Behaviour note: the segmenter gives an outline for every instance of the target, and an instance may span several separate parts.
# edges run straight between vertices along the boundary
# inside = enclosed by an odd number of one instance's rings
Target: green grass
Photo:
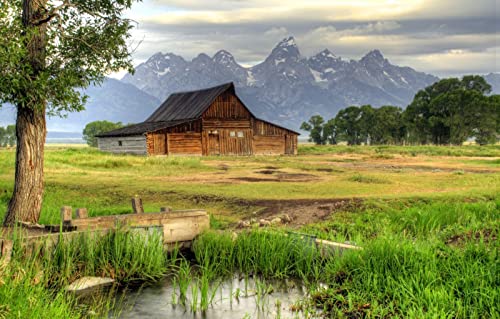
[[[318,155],[329,154],[363,154],[368,155],[373,154],[377,154],[376,156],[383,158],[392,154],[396,154],[410,156],[426,155],[429,156],[453,156],[457,157],[466,156],[489,157],[496,157],[500,156],[500,145],[478,146],[474,145],[462,146],[434,146],[430,145],[426,146],[354,146],[332,145],[304,145],[299,147],[299,154],[304,155],[310,155],[314,154]]]

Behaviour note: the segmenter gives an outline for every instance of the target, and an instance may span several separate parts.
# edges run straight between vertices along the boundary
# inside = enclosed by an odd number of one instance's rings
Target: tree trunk
[[[35,223],[39,220],[42,202],[43,190],[43,176],[44,146],[46,134],[46,125],[45,112],[24,107],[18,109],[17,113],[16,128],[17,143],[16,158],[15,182],[13,194],[8,206],[8,211],[4,221],[4,226],[12,226],[16,220]]]
[[[17,138],[15,181],[13,194],[8,206],[8,210],[4,220],[4,226],[11,226],[17,221],[22,221],[35,223],[39,220],[41,209],[43,193],[43,172],[44,148],[46,133],[46,121],[45,117],[46,107],[46,101],[37,94],[33,94],[28,86],[24,95],[27,102],[17,106],[16,134]],[[47,0],[23,0],[23,6],[22,21],[26,38],[24,42],[27,50],[26,60],[32,70],[31,77],[34,82],[46,66],[46,23],[36,25],[32,22],[37,20],[44,15]]]

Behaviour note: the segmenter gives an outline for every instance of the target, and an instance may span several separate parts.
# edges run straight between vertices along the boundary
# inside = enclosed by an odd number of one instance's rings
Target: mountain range
[[[204,88],[231,81],[235,83],[238,94],[257,116],[297,130],[301,122],[318,113],[327,119],[335,116],[339,109],[352,105],[372,104],[372,106],[393,105],[404,107],[409,104],[417,91],[437,81],[438,77],[415,70],[409,67],[400,67],[389,62],[379,50],[370,51],[359,60],[345,60],[326,49],[310,57],[303,57],[293,36],[280,41],[263,62],[251,67],[245,67],[239,64],[231,53],[221,49],[211,57],[202,53],[190,61],[173,53],[157,53],[136,67],[134,74],[127,74],[120,80],[108,78],[101,86],[90,87],[86,91],[90,98],[85,111],[78,113],[73,113],[62,119],[55,118],[49,119],[49,131],[81,131],[86,123],[96,120],[120,121],[126,123],[142,122],[172,92],[186,91]],[[484,77],[493,87],[493,93],[500,93],[500,74],[490,73]],[[3,107],[0,111],[0,125],[8,118],[13,118],[13,108]]]
[[[309,58],[302,56],[294,38],[290,37],[279,42],[266,59],[257,65],[247,68],[238,64],[232,54],[224,50],[220,50],[212,57],[202,53],[190,61],[172,53],[156,53],[145,62],[137,66],[134,75],[128,73],[121,81],[131,84],[163,101],[172,92],[191,90],[212,86],[233,80],[237,88],[237,93],[248,106],[260,117],[297,129],[302,121],[307,120],[312,114],[320,114],[327,118],[333,117],[339,109],[352,105],[370,104],[374,106],[391,105],[406,106],[418,90],[435,82],[439,78],[412,69],[393,65],[377,50],[371,51],[358,61],[342,59],[326,49]]]

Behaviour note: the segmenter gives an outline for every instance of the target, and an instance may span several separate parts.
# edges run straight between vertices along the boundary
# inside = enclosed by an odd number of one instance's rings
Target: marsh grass
[[[216,276],[224,276],[230,273],[252,274],[258,278],[255,295],[258,310],[270,306],[265,304],[266,279],[300,278],[309,290],[309,296],[299,305],[303,315],[321,314],[330,317],[365,317],[369,318],[392,317],[425,318],[495,318],[499,316],[498,270],[498,242],[484,237],[465,238],[463,245],[459,247],[447,244],[447,239],[454,235],[483,228],[499,229],[498,213],[500,205],[498,199],[467,203],[450,202],[414,204],[406,208],[373,207],[371,210],[337,216],[333,220],[303,228],[303,231],[327,239],[332,229],[341,225],[345,237],[357,239],[363,246],[363,250],[336,252],[324,257],[302,237],[296,238],[284,232],[269,230],[254,230],[241,232],[236,239],[227,233],[208,231],[196,241],[193,247],[197,264],[214,267]]]
[[[163,277],[171,267],[171,262],[163,248],[161,237],[157,234],[150,234],[146,239],[145,235],[132,233],[122,230],[112,231],[103,236],[93,233],[83,233],[71,239],[60,236],[58,243],[54,248],[49,242],[27,245],[21,231],[15,230],[12,236],[14,243],[12,261],[8,264],[0,264],[0,306],[0,317],[13,318],[82,318],[95,315],[102,317],[107,316],[110,309],[116,307],[112,293],[108,295],[95,295],[92,299],[82,303],[73,295],[65,293],[65,286],[81,276],[105,276],[113,278],[122,286],[155,281]]]

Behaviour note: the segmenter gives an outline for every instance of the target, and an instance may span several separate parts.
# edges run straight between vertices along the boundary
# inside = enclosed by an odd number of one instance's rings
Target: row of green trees
[[[85,127],[83,131],[83,138],[89,146],[93,147],[97,147],[97,140],[96,135],[116,129],[120,128],[124,126],[121,122],[115,122],[105,121],[96,121],[88,123]]]
[[[16,143],[16,129],[15,125],[9,125],[5,127],[0,127],[0,147],[6,147],[8,146],[13,147]]]
[[[500,95],[489,95],[491,87],[481,76],[466,76],[461,79],[454,78],[444,79],[418,92],[409,106],[404,111],[400,108],[395,106],[383,106],[377,109],[369,105],[347,107],[339,111],[336,117],[326,121],[319,115],[312,116],[308,122],[303,122],[300,128],[310,133],[310,141],[320,144],[335,144],[341,141],[346,141],[349,145],[372,144],[436,144],[445,145],[450,144],[459,145],[473,136],[479,145],[496,143],[500,134]]]

